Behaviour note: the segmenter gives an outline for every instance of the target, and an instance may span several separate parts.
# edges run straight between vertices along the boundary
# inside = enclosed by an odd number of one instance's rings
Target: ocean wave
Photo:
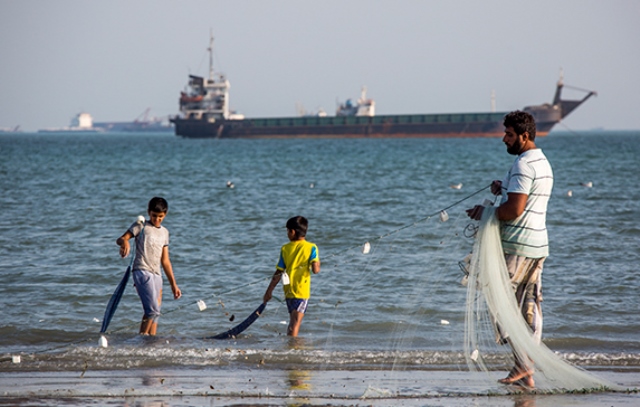
[[[294,345],[289,345],[282,349],[239,347],[235,342],[216,343],[209,347],[203,342],[200,347],[184,347],[168,338],[154,338],[136,337],[123,344],[102,348],[97,346],[79,346],[61,350],[29,354],[22,352],[20,364],[10,363],[12,354],[6,353],[1,356],[0,371],[80,371],[88,369],[99,370],[116,370],[136,368],[214,367],[219,366],[250,367],[285,369],[300,366],[310,370],[331,370],[336,369],[361,370],[468,370],[464,352],[450,351],[417,350],[411,351],[385,350],[335,351],[298,348]],[[625,352],[606,353],[602,352],[556,352],[560,357],[572,364],[589,369],[612,368],[640,371],[640,354]],[[484,362],[491,368],[501,371],[512,362],[507,352],[483,353]]]

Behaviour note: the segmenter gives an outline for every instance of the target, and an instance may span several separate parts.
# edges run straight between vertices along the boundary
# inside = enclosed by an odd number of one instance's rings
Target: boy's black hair
[[[148,206],[148,212],[164,213],[168,212],[168,204],[166,200],[164,198],[160,197],[154,197],[149,201]]]
[[[296,216],[289,219],[286,224],[286,228],[290,230],[294,230],[297,238],[305,237],[308,227],[308,221],[305,217],[301,216]]]
[[[505,116],[503,124],[506,127],[512,127],[518,136],[528,131],[530,141],[535,141],[536,132],[536,128],[535,121],[532,115],[526,112],[517,110],[512,112],[511,112]]]

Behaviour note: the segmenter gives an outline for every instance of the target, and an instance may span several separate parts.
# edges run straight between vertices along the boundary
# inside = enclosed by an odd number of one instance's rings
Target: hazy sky
[[[214,68],[226,74],[231,83],[230,107],[249,117],[295,116],[297,102],[311,112],[321,107],[333,116],[337,101],[358,97],[365,84],[379,114],[478,112],[490,111],[490,94],[495,91],[498,112],[551,101],[562,67],[566,84],[597,91],[598,95],[572,113],[557,129],[640,129],[640,0],[434,1],[359,1],[175,1],[161,0],[57,1],[0,0],[0,128],[19,125],[25,130],[67,126],[74,115],[85,110],[97,121],[131,121],[149,108],[156,117],[177,114],[179,96],[190,73],[207,76],[209,31],[215,34]],[[565,95],[577,98],[584,94],[573,91]]]

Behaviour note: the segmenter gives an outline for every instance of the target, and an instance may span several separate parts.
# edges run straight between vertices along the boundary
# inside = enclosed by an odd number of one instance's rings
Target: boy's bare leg
[[[290,322],[287,330],[287,334],[288,336],[297,337],[302,320],[304,316],[304,313],[301,313],[295,310],[290,313]]]
[[[139,333],[143,335],[156,335],[157,327],[157,323],[154,319],[143,317],[140,327],[140,331]]]
[[[143,317],[140,328],[140,334],[145,335],[151,335],[155,336],[157,331],[157,319]],[[162,302],[162,290],[160,290],[157,300],[160,306]]]

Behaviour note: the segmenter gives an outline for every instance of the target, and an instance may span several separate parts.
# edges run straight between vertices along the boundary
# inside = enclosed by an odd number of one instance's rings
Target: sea
[[[496,377],[474,382],[463,350],[466,293],[462,260],[473,248],[476,224],[466,216],[465,209],[494,199],[488,188],[493,179],[502,179],[513,161],[499,138],[412,139],[185,139],[169,134],[18,134],[0,134],[0,405],[328,405],[527,405],[508,395],[483,404],[483,397],[515,394],[494,382],[510,368],[509,348],[487,345]],[[638,276],[640,253],[640,131],[560,131],[536,140],[553,166],[555,182],[547,218],[551,249],[543,273],[544,344],[567,362],[631,388],[640,387],[640,287]],[[147,217],[147,202],[156,195],[166,198],[170,207],[163,224],[170,232],[170,259],[183,298],[174,300],[165,277],[163,305],[156,338],[137,335],[142,309],[132,282],[128,286],[100,346],[100,330],[106,306],[131,260],[119,256],[116,241],[140,215]],[[280,247],[287,242],[285,222],[296,214],[309,218],[308,240],[318,245],[322,272],[312,276],[311,297],[298,338],[286,337],[288,315],[280,284],[260,317],[243,332],[227,341],[210,338],[242,323],[260,304],[278,260]],[[615,405],[632,405],[640,400],[633,391]],[[559,405],[554,399],[536,398],[536,406]]]

